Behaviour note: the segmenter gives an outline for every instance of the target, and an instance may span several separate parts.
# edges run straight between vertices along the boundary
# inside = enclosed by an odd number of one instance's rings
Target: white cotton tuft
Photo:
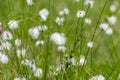
[[[46,21],[49,14],[49,12],[46,8],[44,9],[43,9],[39,11],[39,15],[43,21]]]
[[[78,11],[76,15],[78,18],[83,18],[85,15],[86,14],[84,10],[80,11]]]
[[[66,39],[64,35],[65,34],[63,34],[56,32],[52,34],[51,35],[50,40],[57,45],[61,46],[64,45],[65,45],[66,41]]]
[[[9,28],[12,29],[17,29],[19,27],[18,24],[19,22],[16,20],[12,20],[8,22]]]

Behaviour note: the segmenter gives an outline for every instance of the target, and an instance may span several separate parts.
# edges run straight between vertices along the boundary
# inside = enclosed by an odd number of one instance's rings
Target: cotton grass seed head
[[[100,73],[99,75],[94,76],[89,79],[90,80],[105,80],[104,75],[103,77]]]
[[[63,33],[62,33],[54,32],[56,33],[52,33],[50,37],[50,40],[57,45],[62,46],[60,45],[65,45],[66,41],[66,39]]]
[[[82,11],[78,11],[76,15],[78,18],[83,18],[85,15],[86,14],[84,10],[80,10]]]
[[[19,27],[18,24],[19,22],[16,20],[12,20],[8,22],[8,25],[10,29],[17,29]]]
[[[92,8],[95,2],[93,1],[95,0],[85,0],[85,3],[83,3],[87,6],[91,7]]]
[[[3,64],[7,64],[8,62],[8,56],[5,54],[1,52],[0,53],[0,62]]]
[[[88,42],[87,45],[90,49],[91,48],[93,47],[93,42]]]
[[[40,33],[37,27],[33,27],[35,28],[30,28],[28,32],[29,32],[29,34],[32,38],[33,39],[37,39],[38,38]]]
[[[61,17],[57,17],[55,20],[55,21],[58,25],[59,26],[63,26],[64,21],[64,17],[59,18]]]
[[[65,8],[59,12],[59,15],[62,16],[68,15],[70,11],[69,10],[68,8]]]
[[[33,0],[26,0],[28,6],[32,6],[34,4]]]
[[[113,15],[114,16],[112,16],[108,18],[108,22],[113,25],[116,24],[117,20],[117,17]]]
[[[2,39],[5,40],[12,40],[13,38],[12,33],[8,31],[4,31],[2,34]]]
[[[86,64],[85,56],[81,55],[80,58],[78,65],[80,66],[84,66],[82,65]]]
[[[49,14],[49,11],[45,8],[39,11],[39,15],[43,21],[46,21]]]

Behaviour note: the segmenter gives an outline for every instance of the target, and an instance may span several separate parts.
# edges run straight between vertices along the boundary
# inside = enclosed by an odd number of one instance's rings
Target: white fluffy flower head
[[[84,10],[80,11],[78,11],[76,15],[78,18],[83,18],[85,15],[86,14]]]
[[[2,34],[2,39],[5,40],[11,40],[13,37],[11,33],[12,32],[6,31],[5,30]]]
[[[60,33],[56,32],[52,34],[51,35],[50,40],[56,44],[57,45],[65,45],[66,39],[63,33]]]
[[[34,4],[33,0],[26,0],[28,6],[29,5],[30,6]]]
[[[93,42],[88,42],[87,45],[90,49],[91,48],[93,47]]]
[[[92,8],[95,2],[93,1],[95,0],[85,0],[85,3],[84,4]]]
[[[99,75],[94,76],[89,79],[90,80],[105,80],[104,75],[103,77],[100,73]]]
[[[49,14],[49,12],[46,8],[44,9],[43,9],[39,11],[39,15],[43,21],[46,21]]]
[[[17,29],[19,27],[18,24],[19,22],[16,20],[12,20],[8,22],[9,28],[12,29]]]

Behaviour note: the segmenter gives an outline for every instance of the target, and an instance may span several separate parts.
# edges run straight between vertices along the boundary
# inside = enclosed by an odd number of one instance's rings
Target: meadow
[[[120,55],[119,50],[120,52],[120,28],[119,30],[120,24],[120,0],[0,0],[0,80],[120,80]]]

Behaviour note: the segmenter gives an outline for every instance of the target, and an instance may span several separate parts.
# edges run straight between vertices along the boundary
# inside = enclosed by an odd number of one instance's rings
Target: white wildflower
[[[107,35],[111,35],[113,32],[112,28],[108,28],[105,32]]]
[[[91,48],[93,47],[93,42],[88,42],[87,45],[90,49]]]
[[[84,66],[82,65],[86,64],[85,56],[82,56],[81,54],[80,59],[78,65],[80,66]]]
[[[24,77],[20,77],[18,76],[13,79],[15,80],[26,80],[26,78]]]
[[[64,21],[64,17],[59,18],[61,17],[57,17],[55,20],[56,23],[60,26],[62,26]]]
[[[110,10],[111,12],[115,12],[116,11],[119,4],[118,3],[120,2],[114,1],[113,4],[110,5]]]
[[[70,58],[69,60],[74,67],[76,65],[76,61],[74,57]]]
[[[6,31],[5,30],[2,34],[2,39],[5,40],[11,40],[13,37],[11,33],[12,32]]]
[[[80,11],[78,11],[76,15],[78,18],[83,18],[85,15],[86,14],[84,10]]]
[[[29,66],[30,65],[30,61],[26,59],[24,60],[22,60],[21,64],[25,66]]]
[[[65,34],[63,34],[56,32],[52,34],[51,35],[50,40],[56,44],[57,45],[65,45],[66,39],[64,35]]]
[[[104,75],[103,77],[100,73],[99,75],[94,76],[89,79],[90,80],[105,80]]]
[[[85,0],[85,3],[83,3],[87,6],[91,7],[92,8],[95,2],[93,1],[95,0]]]
[[[70,12],[68,8],[64,8],[63,10],[59,12],[59,15],[62,16],[68,15],[69,13]]]
[[[104,31],[108,29],[109,27],[108,23],[102,23],[98,26],[100,26],[100,28],[104,30]]]
[[[43,74],[43,72],[41,68],[37,68],[34,72],[34,76],[38,78],[41,78]]]
[[[85,21],[86,24],[91,24],[91,19],[90,18],[86,18]]]
[[[18,38],[15,40],[15,44],[17,47],[21,45],[21,39]]]
[[[117,22],[117,17],[116,16],[112,16],[108,18],[108,22],[113,25]]]
[[[0,54],[0,62],[3,64],[7,64],[8,62],[8,56],[7,55],[2,53],[1,51]]]
[[[57,50],[60,52],[65,52],[66,51],[66,47],[64,46],[58,46]]]
[[[40,40],[36,41],[36,45],[35,43],[36,46],[43,45],[44,45],[44,41],[43,40]]]
[[[29,5],[30,6],[34,4],[33,0],[26,0],[28,6]]]
[[[47,9],[43,9],[39,11],[39,15],[43,21],[46,21],[49,14],[49,11]]]
[[[17,56],[18,58],[25,57],[26,53],[26,49],[22,48],[21,50],[19,49],[16,50]]]
[[[3,41],[1,44],[3,49],[10,50],[12,46],[10,42],[6,41]]]
[[[37,39],[38,38],[40,33],[38,29],[39,28],[33,27],[35,28],[30,28],[28,32],[29,32],[29,34],[32,38],[33,39]]]
[[[37,29],[42,32],[43,31],[45,31],[49,28],[45,25],[41,26],[36,26]]]
[[[19,22],[16,20],[12,20],[8,22],[9,28],[12,29],[17,29],[19,27],[18,24]]]

